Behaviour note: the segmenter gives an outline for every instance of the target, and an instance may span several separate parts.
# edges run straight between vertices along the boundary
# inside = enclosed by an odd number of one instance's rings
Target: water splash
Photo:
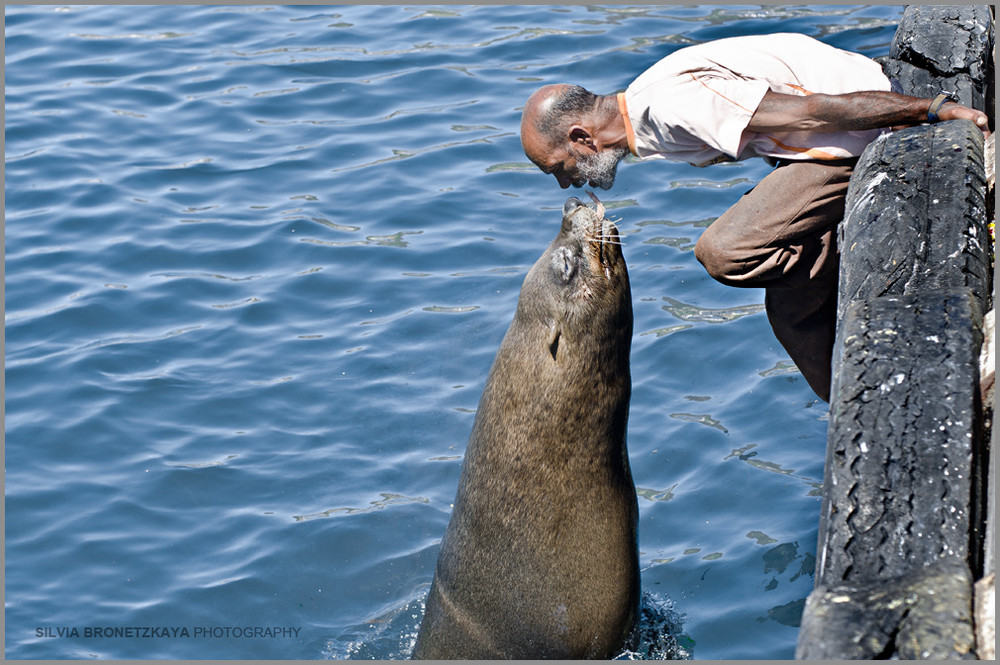
[[[425,608],[426,599],[430,586],[429,582],[417,588],[408,600],[348,629],[335,639],[328,642],[322,654],[324,658],[336,660],[399,660],[411,657]],[[644,591],[640,599],[640,617],[637,629],[637,643],[634,650],[623,650],[613,660],[690,660],[694,641],[683,633],[683,615],[676,610],[671,601]]]
[[[640,600],[640,618],[638,626],[638,642],[634,650],[627,650],[616,656],[615,660],[688,660],[692,658],[693,640],[683,632],[683,624],[685,617],[675,609],[672,601],[644,591]]]

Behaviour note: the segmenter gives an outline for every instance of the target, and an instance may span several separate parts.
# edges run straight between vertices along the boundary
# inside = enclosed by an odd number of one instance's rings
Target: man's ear
[[[590,131],[581,125],[572,125],[569,131],[569,139],[570,143],[596,150],[593,137]]]

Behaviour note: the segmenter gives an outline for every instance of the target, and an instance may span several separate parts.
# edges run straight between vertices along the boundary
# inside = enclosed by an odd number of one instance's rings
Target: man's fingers
[[[942,120],[955,119],[968,119],[974,121],[978,127],[984,127],[988,124],[988,119],[985,113],[972,108],[955,103],[949,101],[941,110],[938,115]]]

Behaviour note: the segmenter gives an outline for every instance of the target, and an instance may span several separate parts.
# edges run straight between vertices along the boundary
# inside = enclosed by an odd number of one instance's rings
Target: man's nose
[[[561,188],[566,189],[572,184],[572,180],[562,173],[557,173],[555,176]]]

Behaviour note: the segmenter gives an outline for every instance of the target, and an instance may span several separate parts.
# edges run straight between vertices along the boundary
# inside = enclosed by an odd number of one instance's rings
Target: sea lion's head
[[[591,194],[596,204],[596,209],[590,208],[577,198],[571,197],[564,203],[561,229],[550,250],[555,249],[550,255],[555,271],[563,282],[568,284],[574,281],[575,271],[582,266],[586,270],[582,280],[577,280],[579,287],[588,288],[601,274],[606,279],[598,283],[607,286],[615,284],[625,270],[625,265],[618,228],[604,216],[604,206]]]
[[[558,362],[561,351],[593,351],[603,347],[624,347],[624,354],[629,352],[632,328],[631,296],[628,276],[618,231],[613,222],[605,218],[603,205],[592,195],[596,205],[593,209],[574,197],[565,201],[561,227],[557,236],[531,269],[525,280],[518,306],[518,318],[523,317],[544,329],[547,353]]]

